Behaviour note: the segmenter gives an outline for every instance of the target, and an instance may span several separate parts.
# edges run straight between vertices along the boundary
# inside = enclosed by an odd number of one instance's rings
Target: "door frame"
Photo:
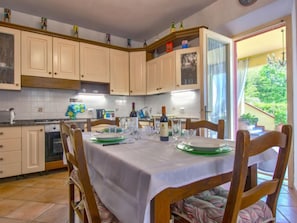
[[[273,29],[278,28],[283,26],[286,30],[286,50],[287,72],[287,104],[288,112],[287,116],[288,120],[288,123],[293,125],[293,73],[292,54],[293,56],[292,47],[292,20],[291,16],[286,16],[262,25],[246,31],[237,35],[233,37],[234,43],[234,80],[237,81],[237,66],[236,68],[237,60],[237,54],[236,43],[241,40],[269,31]],[[288,185],[290,188],[294,188],[294,178],[295,180],[294,172],[297,172],[297,171],[294,171],[294,153],[295,155],[293,143],[292,141],[292,147],[291,154],[289,159],[288,168]],[[238,120],[237,113],[237,108],[235,105],[236,109],[235,116],[235,120]],[[236,121],[235,132],[237,129],[237,123]],[[237,93],[235,89],[235,96],[237,96]]]

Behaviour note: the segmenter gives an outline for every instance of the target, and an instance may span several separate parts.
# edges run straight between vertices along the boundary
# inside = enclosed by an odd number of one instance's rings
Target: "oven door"
[[[60,134],[60,132],[46,132],[45,135],[45,162],[49,162],[54,161],[63,160],[63,149]]]

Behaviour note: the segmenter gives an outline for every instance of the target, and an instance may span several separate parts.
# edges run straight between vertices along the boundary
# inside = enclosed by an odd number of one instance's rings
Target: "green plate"
[[[214,155],[218,154],[227,153],[233,150],[232,149],[232,148],[228,146],[221,147],[215,148],[208,148],[206,149],[204,148],[200,150],[198,148],[194,148],[190,146],[186,145],[182,143],[181,143],[176,146],[176,148],[181,150],[187,152],[194,154],[203,155]]]
[[[100,134],[96,136],[91,138],[92,141],[99,143],[115,143],[123,141],[126,138],[122,135],[116,134],[110,134],[106,133],[108,134]]]

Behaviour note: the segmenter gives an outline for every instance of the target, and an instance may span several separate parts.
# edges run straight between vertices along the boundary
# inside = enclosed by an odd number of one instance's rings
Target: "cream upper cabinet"
[[[80,43],[80,80],[96,82],[109,83],[110,79],[110,74],[109,53],[109,48],[93,45],[85,43]]]
[[[147,94],[154,94],[158,93],[159,80],[159,76],[161,72],[161,61],[158,59],[154,59],[147,62]]]
[[[175,56],[175,52],[171,52],[171,53],[166,54],[147,62],[147,94],[154,94],[168,92],[175,89],[175,72],[176,66],[175,68],[176,61]]]
[[[20,31],[18,30],[4,27],[0,27],[0,89],[13,90],[21,90],[20,77],[21,73],[20,71],[21,67],[20,62]]]
[[[199,47],[195,47],[191,48],[181,49],[175,51],[176,55],[176,84],[175,89],[177,90],[192,89],[199,89]]]
[[[112,49],[110,49],[110,94],[113,95],[129,95],[129,52]]]
[[[37,172],[46,170],[45,169],[45,141],[44,126],[39,125],[37,126],[23,126],[22,129],[22,174]]]
[[[23,31],[22,30],[21,39],[22,51],[21,55],[22,61],[22,75],[36,76],[41,77],[51,77],[64,79],[77,80],[79,79],[79,42],[39,34]]]
[[[137,52],[130,52],[130,95],[146,95],[146,52],[144,51],[141,51]]]

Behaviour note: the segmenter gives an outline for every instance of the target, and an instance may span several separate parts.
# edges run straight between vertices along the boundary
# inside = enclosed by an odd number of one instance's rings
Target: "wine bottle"
[[[130,117],[137,117],[137,112],[135,110],[135,102],[132,102],[132,109],[130,113]]]
[[[130,116],[130,128],[134,129],[133,130],[134,133],[138,128],[138,118],[137,113],[135,109],[135,102],[132,102],[132,109],[129,116]]]
[[[168,119],[166,115],[166,107],[164,106],[162,106],[162,116],[160,118],[160,141],[167,141],[169,140],[168,123]]]

